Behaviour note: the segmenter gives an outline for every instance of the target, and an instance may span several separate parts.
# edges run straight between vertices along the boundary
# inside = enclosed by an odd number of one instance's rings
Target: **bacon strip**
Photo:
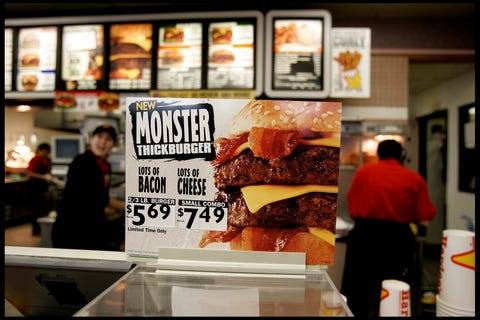
[[[248,133],[241,134],[241,136],[229,139],[225,138],[220,138],[215,141],[216,158],[211,161],[211,166],[215,166],[225,162],[233,157],[235,150],[241,145],[247,141],[248,137]]]
[[[216,158],[210,162],[212,166],[215,166],[221,164],[234,157],[235,151],[244,143],[248,141],[249,147],[256,157],[269,160],[284,157],[290,155],[298,144],[300,137],[300,133],[295,131],[286,131],[253,127],[249,133],[243,133],[241,136],[233,138],[218,138],[215,142]]]
[[[292,131],[285,131],[253,127],[248,138],[249,146],[255,156],[265,159],[274,159],[287,156],[293,152],[298,143],[298,139],[299,135],[298,132]]]
[[[212,243],[221,242],[230,242],[236,236],[243,231],[243,227],[237,227],[229,225],[226,231],[217,231],[211,230],[207,231],[203,234],[202,238],[199,242],[199,248],[203,248]]]

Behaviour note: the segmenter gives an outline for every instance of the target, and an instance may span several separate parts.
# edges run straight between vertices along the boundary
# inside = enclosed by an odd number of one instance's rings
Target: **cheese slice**
[[[330,137],[332,138],[328,138],[310,139],[312,140],[304,139],[300,139],[299,142],[300,144],[309,145],[323,146],[336,147],[340,148],[340,138],[336,137]],[[233,154],[233,156],[236,156],[246,149],[250,147],[249,146],[248,142],[245,142],[238,147]]]
[[[315,236],[334,246],[335,244],[335,235],[331,232],[325,229],[318,228],[314,227],[309,227],[309,232]]]
[[[307,145],[327,146],[340,148],[340,138],[336,137],[331,137],[329,138],[322,138],[309,140],[307,139],[301,139],[300,138],[299,143]]]
[[[233,156],[234,157],[238,155],[243,151],[248,148],[249,148],[249,146],[248,142],[245,142],[242,144],[234,151]]]
[[[252,185],[241,188],[245,201],[250,212],[254,213],[267,204],[313,192],[332,193],[338,193],[338,186],[318,185],[309,184],[307,185],[266,185]]]

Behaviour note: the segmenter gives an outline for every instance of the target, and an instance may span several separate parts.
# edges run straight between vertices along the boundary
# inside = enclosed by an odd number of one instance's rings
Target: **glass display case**
[[[155,265],[137,265],[114,284],[76,313],[75,316],[263,316],[352,316],[343,296],[336,289],[325,270],[308,270],[303,274],[284,274],[217,272],[180,270],[165,269]]]

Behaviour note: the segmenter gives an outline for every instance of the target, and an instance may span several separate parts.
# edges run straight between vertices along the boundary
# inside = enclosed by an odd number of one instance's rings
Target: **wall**
[[[409,115],[409,119],[415,119],[422,116],[428,115],[438,110],[447,110],[448,114],[448,132],[447,141],[448,145],[447,166],[446,214],[446,228],[451,229],[466,229],[466,224],[461,215],[466,214],[473,219],[475,219],[475,193],[462,192],[458,190],[458,154],[459,150],[458,145],[459,138],[458,115],[458,107],[475,102],[475,69],[449,81],[440,84],[410,98]]]
[[[29,139],[32,134],[36,134],[38,144],[44,142],[50,143],[50,136],[54,134],[60,134],[64,135],[70,133],[66,132],[34,127],[34,112],[39,112],[41,111],[17,112],[13,107],[6,107],[5,110],[5,148],[5,152],[15,146],[16,141],[21,134],[25,135],[26,139],[27,139],[26,144],[30,146],[34,152],[36,146],[29,145]]]

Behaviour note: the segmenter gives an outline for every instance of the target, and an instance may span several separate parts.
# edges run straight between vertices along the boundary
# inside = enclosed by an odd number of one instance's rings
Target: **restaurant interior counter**
[[[123,252],[17,247],[5,248],[5,299],[26,316],[353,316],[344,298],[335,287],[324,266],[305,266],[304,254],[292,253],[279,255],[272,253],[164,248],[159,250],[160,259],[134,261]]]
[[[22,316],[71,316],[81,308],[91,301],[133,268],[134,264],[127,260],[124,252],[85,250],[31,247],[5,246],[5,263],[4,267],[5,277],[4,282],[5,298]]]
[[[76,313],[75,316],[207,316],[352,316],[344,298],[335,287],[324,268],[320,266],[311,269],[293,268],[293,272],[283,272],[276,261],[262,265],[258,254],[249,256],[250,262],[235,260],[245,254],[238,252],[221,252],[227,256],[224,261],[212,261],[205,257],[187,262],[182,258],[177,259],[179,250],[184,252],[183,258],[196,256],[192,250],[174,249],[176,258],[169,257],[169,253],[163,254],[159,262],[138,264],[114,284]],[[208,256],[210,252],[198,254]],[[287,261],[289,257],[278,257]]]

